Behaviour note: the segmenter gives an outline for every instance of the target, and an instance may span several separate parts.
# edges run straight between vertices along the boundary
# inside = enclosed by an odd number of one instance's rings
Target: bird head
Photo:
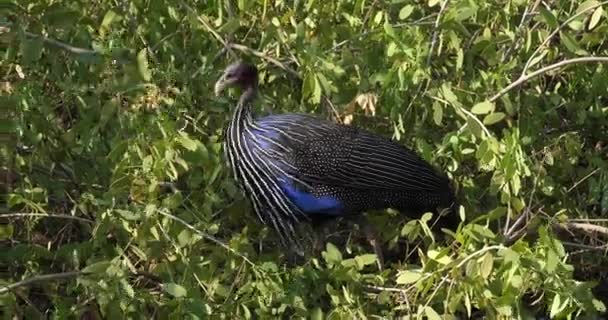
[[[226,88],[233,87],[238,87],[242,89],[255,88],[258,82],[258,70],[254,65],[240,61],[232,64],[227,67],[222,75],[215,84],[214,90],[216,95],[220,95]]]

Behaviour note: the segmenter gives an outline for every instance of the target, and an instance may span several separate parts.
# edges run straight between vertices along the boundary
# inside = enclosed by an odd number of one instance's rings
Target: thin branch
[[[335,50],[354,40],[365,37],[365,36],[382,32],[384,32],[383,28],[382,30],[371,30],[364,32],[362,32],[348,39],[342,41],[336,44],[331,48],[326,50],[326,52],[336,51]],[[411,26],[432,25],[435,23],[431,21],[424,21],[436,16],[436,14],[431,14],[431,15],[421,18],[415,21],[411,22],[400,23],[392,25],[394,29],[407,27]]]
[[[433,54],[439,34],[439,26],[443,12],[444,12],[449,2],[449,0],[445,0],[442,4],[439,11],[434,24],[434,30],[432,36],[429,52],[427,58],[427,66],[429,66],[430,65]]]
[[[91,49],[82,48],[71,45],[60,41],[55,39],[49,38],[45,36],[33,33],[26,31],[24,31],[25,36],[29,38],[36,38],[41,39],[44,43],[69,52],[74,54],[83,55],[102,55],[102,53]],[[0,34],[7,33],[5,32],[10,32],[10,28],[6,27],[0,27]]]
[[[586,180],[598,172],[599,172],[600,168],[596,168],[596,169],[578,181],[565,192],[569,193],[578,186]]]
[[[52,274],[40,275],[29,278],[6,286],[0,287],[0,294],[2,294],[20,287],[29,285],[33,283],[47,281],[68,279],[76,277],[87,274],[87,273],[80,271],[69,271],[71,272],[56,273]]]
[[[592,56],[590,57],[583,57],[575,58],[564,60],[542,68],[531,73],[527,75],[522,76],[512,83],[498,92],[498,93],[487,100],[491,102],[494,102],[507,93],[513,89],[521,85],[531,79],[538,76],[546,73],[552,70],[560,68],[571,64],[586,63],[608,63],[608,57],[598,57]]]
[[[80,217],[70,215],[60,214],[56,214],[34,213],[8,213],[6,214],[2,214],[1,213],[0,218],[21,217],[42,217],[55,218],[70,219],[79,221],[91,224],[95,224],[95,221],[88,219]]]
[[[180,223],[197,234],[205,239],[217,244],[228,251],[241,258],[252,266],[256,267],[253,262],[246,257],[215,237],[204,232],[196,228],[184,220],[168,213],[163,212],[160,210],[155,210],[160,214],[171,219],[176,221]]]
[[[534,13],[541,2],[541,0],[535,0],[533,4],[530,8],[526,6],[521,18],[520,22],[517,28],[517,32],[516,35],[520,36],[517,37],[512,46],[510,46],[503,56],[503,63],[507,61],[507,60],[515,50],[519,48],[522,39],[521,35],[524,29],[524,25],[527,24],[530,19],[534,14]]]
[[[608,243],[607,245],[595,246],[588,245],[576,243],[565,241],[562,242],[562,243],[567,246],[569,246],[582,249],[590,250],[594,250],[608,252]]]
[[[532,61],[535,57],[546,44],[558,33],[566,26],[572,21],[589,11],[596,8],[608,3],[608,1],[604,1],[588,7],[572,16],[565,21],[552,32],[536,49],[532,54],[526,63],[522,71],[520,78],[524,77],[528,70]]]
[[[591,233],[593,234],[597,233],[601,234],[605,236],[608,236],[608,227],[605,227],[593,224],[587,223],[579,223],[569,222],[562,224],[558,224],[559,227],[567,229],[567,230],[574,229],[583,231],[587,233]]]
[[[371,290],[375,292],[389,292],[402,293],[400,294],[406,295],[408,291],[407,289],[403,289],[391,287],[387,287],[370,285],[365,285],[364,288]]]
[[[283,63],[272,57],[271,57],[264,53],[241,44],[235,44],[233,43],[228,45],[230,48],[249,53],[255,56],[267,61],[276,66],[288,72],[298,78],[300,78],[299,73],[293,69],[287,66]]]

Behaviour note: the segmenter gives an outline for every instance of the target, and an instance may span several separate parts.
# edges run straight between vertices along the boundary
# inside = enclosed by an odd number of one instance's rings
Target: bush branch
[[[526,63],[522,71],[522,74],[520,78],[524,76],[527,72],[530,66],[532,61],[542,48],[544,48],[550,40],[566,26],[571,22],[580,16],[594,9],[603,5],[608,4],[608,1],[604,1],[591,6],[590,6],[579,12],[570,17],[554,30],[536,49],[532,54]]]
[[[0,294],[3,294],[9,291],[11,291],[17,288],[29,285],[33,283],[47,281],[59,280],[68,279],[76,277],[87,274],[87,273],[80,271],[69,271],[71,272],[56,273],[52,274],[40,275],[29,278],[6,286],[0,287]]]
[[[560,68],[571,64],[588,63],[608,63],[608,57],[599,57],[592,56],[588,57],[582,57],[569,59],[558,62],[542,68],[531,73],[520,77],[515,81],[510,84],[506,87],[501,90],[496,94],[489,99],[490,102],[494,102],[504,95],[510,91],[526,82],[531,79],[538,76],[546,73],[552,70]]]
[[[55,218],[70,219],[79,221],[91,224],[92,224],[96,223],[92,220],[80,217],[70,215],[60,214],[55,214],[35,213],[6,213],[8,214],[4,214],[0,215],[0,218],[21,217],[42,217]]]

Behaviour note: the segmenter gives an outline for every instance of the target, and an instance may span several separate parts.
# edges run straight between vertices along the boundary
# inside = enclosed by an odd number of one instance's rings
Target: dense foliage
[[[107,318],[252,318],[299,317],[343,319],[405,315],[435,319],[456,315],[463,317],[526,318],[542,313],[555,318],[600,317],[608,302],[608,228],[602,226],[608,219],[608,84],[607,2],[593,1],[451,1],[375,0],[298,1],[20,0],[1,6],[1,103],[3,107],[2,192],[7,195],[0,227],[0,263],[8,267],[0,280],[0,301],[6,318],[75,318],[86,315]],[[254,62],[262,72],[260,113],[305,112],[360,126],[397,139],[449,174],[458,187],[463,223],[454,232],[430,231],[431,215],[413,221],[392,211],[368,217],[380,232],[386,261],[382,268],[358,227],[350,223],[330,224],[321,254],[312,252],[306,261],[292,261],[271,231],[259,224],[225,166],[221,145],[224,127],[235,104],[234,97],[213,97],[213,84],[225,65],[239,58]]]

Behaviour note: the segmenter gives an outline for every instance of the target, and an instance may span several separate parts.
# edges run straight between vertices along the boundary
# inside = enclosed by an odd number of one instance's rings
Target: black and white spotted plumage
[[[250,108],[257,91],[257,69],[250,64],[238,63],[230,66],[216,85],[216,94],[228,86],[240,86],[243,92],[226,130],[225,145],[226,156],[231,167],[235,178],[244,190],[260,220],[274,228],[285,242],[292,242],[295,236],[295,224],[301,221],[355,215],[371,209],[394,208],[416,216],[427,211],[436,212],[438,208],[453,208],[455,200],[448,179],[435,171],[432,167],[412,151],[395,142],[360,129],[301,114],[283,114],[254,119]]]

